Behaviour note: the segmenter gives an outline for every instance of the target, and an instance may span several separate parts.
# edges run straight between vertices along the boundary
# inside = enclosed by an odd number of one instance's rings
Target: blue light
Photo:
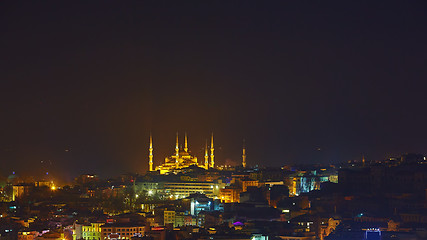
[[[379,228],[370,228],[365,231],[365,239],[368,240],[378,240],[376,239],[380,240],[381,238],[381,232]]]

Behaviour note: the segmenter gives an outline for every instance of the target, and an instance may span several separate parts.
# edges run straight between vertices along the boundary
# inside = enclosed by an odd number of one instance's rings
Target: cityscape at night
[[[427,42],[427,1],[408,1],[143,1],[0,1],[0,107],[1,111],[0,158],[0,240],[321,240],[427,240]]]

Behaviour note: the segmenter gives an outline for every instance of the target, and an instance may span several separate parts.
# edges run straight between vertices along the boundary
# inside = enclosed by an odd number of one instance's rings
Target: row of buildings
[[[245,168],[224,170],[200,167],[194,164],[184,168],[174,169],[168,174],[162,174],[158,171],[151,171],[144,175],[126,174],[113,179],[102,179],[90,174],[79,176],[73,186],[58,188],[29,184],[15,200],[0,204],[0,235],[5,236],[17,236],[20,240],[49,239],[67,240],[152,239],[255,239],[342,240],[359,239],[364,236],[374,237],[381,233],[384,240],[393,239],[413,239],[420,240],[427,231],[427,165],[422,161],[403,161],[399,163],[363,162],[339,166],[317,166],[270,168]]]

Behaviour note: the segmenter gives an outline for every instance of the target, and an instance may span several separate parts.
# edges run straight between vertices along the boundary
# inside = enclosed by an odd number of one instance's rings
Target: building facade
[[[86,225],[82,225],[82,238],[85,240],[101,240],[101,225],[105,224],[103,223],[93,223]]]
[[[144,224],[130,223],[108,223],[101,226],[101,238],[104,239],[131,239],[131,237],[136,236],[144,236],[145,231],[145,227]]]

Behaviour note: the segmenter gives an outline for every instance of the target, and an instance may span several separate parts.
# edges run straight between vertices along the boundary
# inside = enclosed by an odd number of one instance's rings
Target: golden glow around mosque
[[[188,147],[188,138],[186,133],[185,135],[184,144],[184,148],[180,148],[179,143],[179,137],[177,132],[176,139],[175,153],[170,156],[165,158],[164,163],[160,165],[155,167],[155,171],[160,171],[160,174],[165,174],[181,169],[189,167],[193,165],[206,169],[215,167],[214,160],[214,152],[213,133],[211,139],[211,145],[210,164],[209,161],[209,157],[207,154],[208,150],[206,145],[205,154],[205,162],[199,164],[197,157],[192,155]],[[149,160],[149,170],[153,172],[153,147],[152,138],[150,134]]]
[[[208,149],[208,142],[206,139],[205,148],[204,160],[199,163],[197,157],[191,154],[188,145],[188,138],[186,132],[184,139],[184,147],[179,145],[179,136],[177,132],[176,137],[176,141],[175,150],[174,154],[164,159],[164,163],[158,166],[154,167],[153,157],[153,139],[150,133],[149,152],[149,157],[148,161],[149,165],[149,171],[158,171],[162,174],[167,174],[173,172],[179,171],[180,169],[187,168],[191,166],[195,166],[206,169],[216,168],[214,158],[215,160],[214,149],[214,139],[213,132],[210,138],[210,145]],[[242,165],[245,169],[246,165],[246,155],[245,146],[243,143]]]

